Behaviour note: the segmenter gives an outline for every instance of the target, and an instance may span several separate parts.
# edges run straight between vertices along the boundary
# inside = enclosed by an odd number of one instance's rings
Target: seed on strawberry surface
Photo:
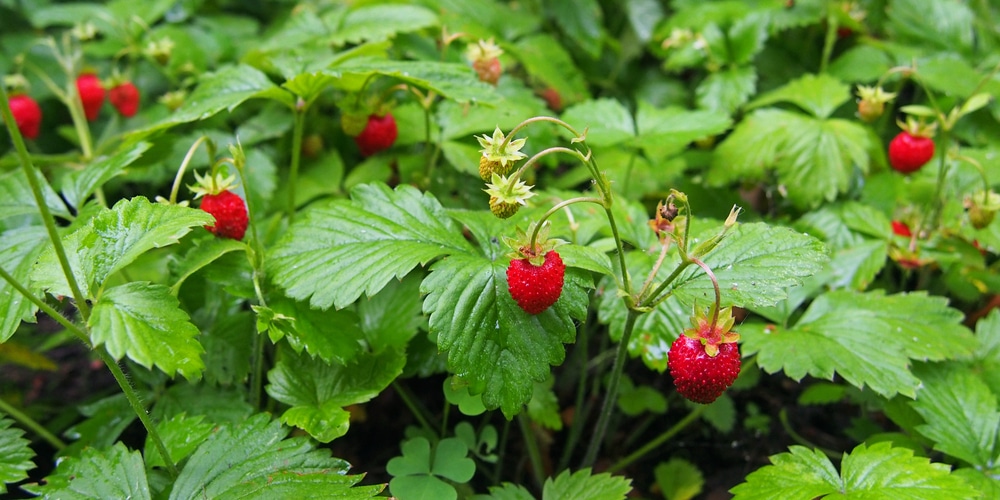
[[[735,381],[740,372],[741,360],[737,343],[723,343],[718,345],[718,353],[714,356],[709,356],[701,340],[681,334],[672,344],[668,354],[668,366],[678,392],[687,399],[695,403],[706,404],[712,403]]]
[[[560,297],[564,284],[565,266],[559,254],[554,250],[549,250],[544,257],[544,262],[540,265],[535,265],[527,258],[512,260],[506,272],[510,294],[517,304],[528,314],[537,315],[552,306]]]

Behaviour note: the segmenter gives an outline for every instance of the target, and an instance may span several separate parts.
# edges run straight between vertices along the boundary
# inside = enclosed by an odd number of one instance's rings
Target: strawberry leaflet
[[[493,261],[478,255],[454,255],[434,265],[430,274],[423,282],[421,289],[429,294],[424,301],[424,312],[430,315],[430,332],[437,335],[439,350],[448,352],[448,368],[468,383],[471,394],[482,393],[483,402],[488,409],[500,408],[508,418],[513,418],[533,396],[533,382],[543,382],[549,374],[549,365],[561,364],[565,356],[563,344],[573,342],[576,334],[576,321],[582,321],[586,316],[588,301],[586,287],[590,286],[589,275],[572,268],[567,269],[563,293],[555,304],[538,315],[528,315],[516,304],[507,291],[505,260]]]
[[[300,300],[308,299],[312,307],[325,309],[330,307],[343,308],[365,294],[370,297],[378,292],[393,278],[402,278],[415,267],[447,254],[471,251],[471,247],[434,197],[405,185],[392,189],[383,184],[364,184],[352,190],[352,200],[335,200],[317,204],[296,221],[268,258],[271,273],[276,284],[286,289],[288,296]]]

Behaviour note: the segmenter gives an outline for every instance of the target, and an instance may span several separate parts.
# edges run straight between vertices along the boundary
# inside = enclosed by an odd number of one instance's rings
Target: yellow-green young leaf
[[[339,498],[350,499],[373,498],[383,489],[382,485],[351,487],[362,479],[364,475],[345,475],[350,465],[342,460],[330,457],[328,450],[317,450],[307,436],[287,438],[288,430],[265,414],[257,414],[241,422],[222,425],[213,429],[213,434],[194,451],[175,482],[168,498],[175,500],[198,498],[234,499],[239,498]]]
[[[506,275],[507,263],[473,255],[454,254],[436,263],[420,288],[427,295],[423,305],[424,312],[429,315],[431,334],[436,335],[440,351],[447,352],[449,371],[462,375],[463,382],[468,383],[472,394],[483,394],[483,403],[490,409],[501,408],[507,418],[513,418],[532,397],[534,382],[545,380],[549,374],[549,365],[559,365],[565,358],[564,343],[574,342],[577,322],[586,317],[591,276],[574,268],[567,268],[563,290],[559,299],[554,305],[537,315],[529,315],[515,303],[509,292]]]
[[[176,243],[194,228],[214,223],[214,218],[206,212],[192,208],[148,202],[143,196],[117,202],[111,209],[104,209],[80,229],[64,237],[63,241],[67,256],[82,292],[93,299],[100,291],[108,277],[127,266],[147,251]],[[70,296],[71,292],[53,251],[50,247],[40,258],[31,277],[36,284],[54,294]]]
[[[46,498],[125,498],[141,500],[151,498],[150,492],[143,460],[138,451],[129,451],[124,444],[118,442],[108,449],[86,448],[77,456],[71,455],[63,457],[53,473],[46,477],[44,485],[26,485],[21,487]]]
[[[821,378],[832,379],[835,373],[841,375],[846,381],[859,388],[866,386],[887,397],[899,393],[913,398],[920,381],[910,370],[911,359],[939,360],[969,357],[976,344],[972,334],[961,325],[962,313],[948,307],[946,299],[919,293],[886,296],[882,292],[859,293],[836,291],[822,295],[814,301],[795,325],[787,328],[746,322],[740,329],[744,356],[757,353],[758,364],[770,374],[782,370],[789,377],[800,381],[807,374]]]
[[[4,417],[0,417],[0,493],[7,493],[6,484],[18,482],[28,477],[27,472],[36,466],[31,460],[34,455],[33,451],[30,447],[30,442],[23,438],[24,432],[18,428],[11,427],[12,421]]]
[[[401,185],[394,190],[383,184],[362,184],[352,189],[352,200],[338,200],[315,204],[298,218],[268,257],[269,271],[274,282],[285,289],[289,297],[308,301],[313,308],[345,307],[363,294],[373,296],[393,278],[402,278],[414,268],[440,256],[455,252],[469,252],[472,248],[435,198],[407,185]]]
[[[624,500],[627,494],[632,491],[631,480],[621,476],[614,476],[608,473],[592,474],[591,469],[587,468],[572,473],[567,469],[554,478],[548,478],[543,485],[543,500],[571,499],[584,500]]]
[[[932,463],[926,457],[913,457],[913,451],[907,448],[892,448],[891,443],[884,442],[869,446],[862,444],[844,456],[839,474],[824,453],[799,446],[792,446],[789,452],[770,457],[772,464],[759,469],[748,475],[745,482],[730,490],[736,500],[770,500],[778,498],[819,498],[838,496],[844,498],[891,498],[895,500],[965,500],[978,497],[975,490],[960,478],[950,473],[950,467],[946,464]]]
[[[335,362],[329,363],[303,355],[285,351],[274,368],[268,372],[268,384],[265,389],[270,396],[290,406],[281,417],[283,422],[304,429],[321,442],[328,442],[345,434],[349,425],[349,413],[342,407],[366,402],[376,396],[401,374],[407,358],[399,351],[389,349],[379,354],[361,354],[347,364]]]
[[[106,290],[94,305],[88,323],[94,345],[103,345],[117,361],[126,356],[143,366],[151,368],[155,365],[170,376],[177,372],[189,379],[199,378],[204,367],[201,355],[204,350],[197,339],[200,330],[190,322],[189,317],[166,286],[144,282],[132,282]]]
[[[997,451],[996,443],[1000,419],[996,397],[979,377],[965,365],[927,364],[914,371],[923,383],[917,393],[917,399],[909,404],[924,418],[926,424],[916,427],[919,432],[934,442],[934,449],[962,460],[978,468],[985,469],[995,466]]]
[[[693,463],[681,458],[672,458],[667,462],[659,463],[654,470],[656,479],[666,500],[690,500],[702,492],[704,484],[704,478],[701,472]]]
[[[391,5],[365,5],[352,9],[342,17],[329,23],[332,29],[332,35],[328,36],[326,40],[335,45],[342,45],[346,43],[358,43],[364,41],[378,41],[387,39],[398,33],[404,33],[416,31],[439,25],[437,15],[432,11],[418,5],[393,4]]]
[[[30,284],[29,279],[34,262],[48,243],[46,230],[39,226],[27,226],[22,228],[8,230],[0,234],[0,266],[20,284]],[[37,307],[9,284],[6,280],[0,280],[0,343],[7,341],[14,333],[22,321],[34,322]],[[30,289],[36,289],[32,285]]]

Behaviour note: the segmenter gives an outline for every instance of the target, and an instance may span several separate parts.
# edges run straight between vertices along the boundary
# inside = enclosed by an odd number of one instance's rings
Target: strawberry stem
[[[171,205],[175,204],[181,183],[187,168],[193,158],[194,154],[199,146],[204,142],[208,140],[208,136],[201,136],[194,142],[187,152],[175,176],[170,193],[169,202]]]
[[[616,354],[614,365],[611,372],[607,390],[598,420],[588,448],[581,464],[581,468],[592,466],[601,447],[605,436],[610,418],[617,402],[617,394],[625,362],[628,357],[628,346],[638,317],[641,313],[631,308],[628,313]]]
[[[709,266],[696,257],[691,257],[690,261],[702,268],[711,281],[713,286],[715,297],[715,302],[712,311],[711,330],[715,331],[718,322],[719,310],[721,306],[721,296],[719,284],[717,278]]]
[[[301,149],[304,131],[306,109],[301,109],[295,108],[294,113],[295,115],[293,129],[293,136],[291,148],[291,160],[288,189],[288,197],[286,211],[289,225],[293,222],[295,214],[296,204],[296,190],[301,154]]]
[[[529,249],[534,250],[536,246],[537,237],[541,228],[546,220],[560,210],[575,203],[589,202],[603,205],[603,200],[593,197],[577,197],[571,199],[565,200],[553,206],[544,214],[540,218],[534,226],[529,242]]]

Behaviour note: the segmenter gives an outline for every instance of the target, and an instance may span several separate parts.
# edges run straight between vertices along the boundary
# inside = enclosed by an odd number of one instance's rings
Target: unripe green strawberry
[[[509,292],[517,304],[528,314],[537,315],[552,306],[560,297],[564,284],[565,266],[558,253],[554,250],[550,250],[544,256],[544,262],[540,265],[535,265],[527,258],[512,260],[506,272]]]
[[[98,116],[105,99],[105,90],[99,78],[94,73],[84,73],[79,75],[76,81],[76,86],[87,120],[92,121],[96,120]]]
[[[687,399],[695,403],[708,404],[716,400],[736,379],[740,372],[741,362],[739,350],[736,343],[723,343],[718,346],[718,352],[714,357],[707,354],[705,347],[699,339],[681,335],[672,344],[668,354],[668,366],[678,392]]]
[[[502,219],[506,219],[516,214],[521,206],[519,203],[503,202],[497,196],[491,196],[489,202],[490,211],[498,218]]]
[[[491,179],[493,174],[504,175],[508,174],[513,169],[513,163],[509,162],[505,164],[498,160],[492,160],[484,156],[480,156],[479,173],[482,179],[487,181]]]

